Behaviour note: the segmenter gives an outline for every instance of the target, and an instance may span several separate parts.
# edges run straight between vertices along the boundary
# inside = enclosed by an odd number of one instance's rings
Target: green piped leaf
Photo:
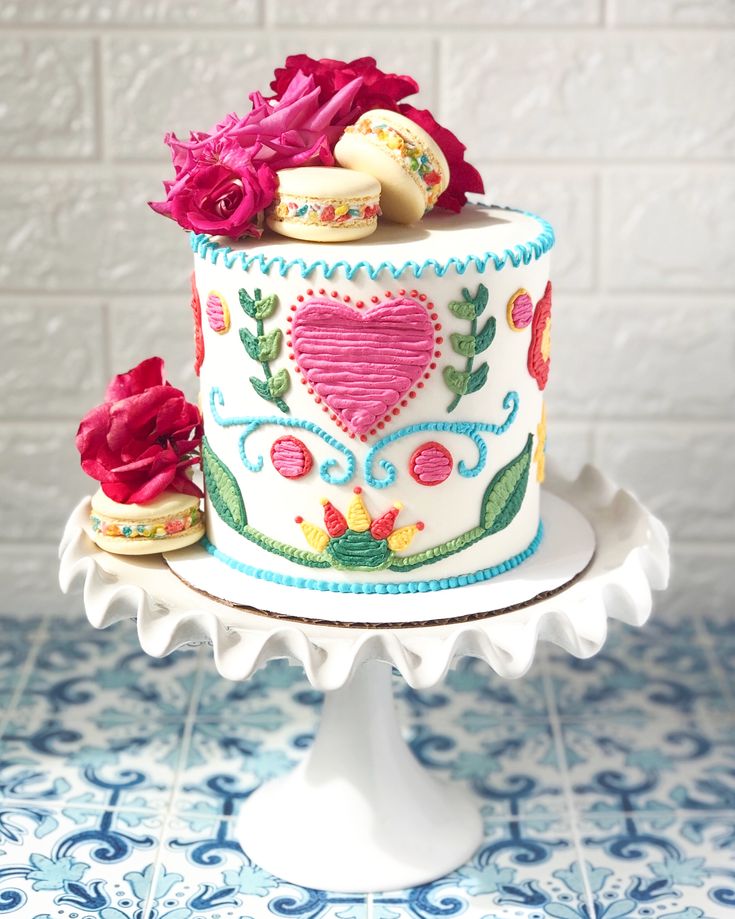
[[[260,348],[258,339],[249,329],[242,327],[239,332],[241,340],[249,357],[254,360],[258,361]]]
[[[251,318],[256,318],[255,309],[256,300],[252,298],[244,288],[240,288],[238,294],[240,304],[246,314]],[[256,298],[260,298],[260,290],[255,290]]]
[[[469,300],[465,300],[463,301],[451,301],[448,306],[450,311],[456,316],[461,319],[468,320],[474,320],[477,316],[475,304]]]
[[[466,372],[457,370],[450,366],[443,368],[443,378],[448,388],[454,393],[460,396],[466,394],[470,375]]]
[[[228,468],[212,450],[206,438],[202,442],[202,461],[208,500],[211,501],[221,519],[239,533],[247,526],[247,518],[243,500],[239,487],[234,477]]]
[[[261,299],[257,299],[254,304],[254,317],[257,320],[262,320],[271,316],[275,310],[278,302],[276,295],[271,294]],[[257,293],[259,296],[259,291]]]
[[[519,511],[525,494],[530,469],[533,436],[529,433],[525,446],[518,455],[496,473],[485,492],[483,499],[480,523],[488,536],[506,528]]]
[[[256,358],[263,362],[269,362],[275,359],[278,355],[280,351],[282,334],[280,329],[276,329],[258,337],[257,344],[257,354]]]
[[[284,394],[289,389],[290,379],[288,371],[285,368],[280,370],[269,379],[267,385],[270,396],[274,399]]]
[[[475,336],[468,334],[452,333],[450,336],[452,347],[455,352],[465,357],[473,357],[476,352],[476,341]]]
[[[475,316],[478,317],[483,313],[488,303],[489,299],[488,289],[485,285],[480,284],[474,297],[469,297],[467,289],[463,289],[463,295],[465,299],[470,300],[474,303],[475,309]]]
[[[467,384],[466,393],[474,393],[484,386],[487,379],[489,368],[487,363],[483,363],[480,367],[470,373],[468,379]]]
[[[274,401],[268,385],[268,381],[261,380],[256,377],[250,377],[250,382],[257,394],[266,401]]]
[[[480,331],[476,334],[473,355],[479,354],[486,350],[492,343],[494,339],[496,330],[496,322],[495,317],[490,317]]]
[[[247,315],[252,318],[258,320],[262,320],[271,316],[277,307],[278,300],[276,296],[272,294],[262,298],[260,289],[255,289],[252,298],[246,289],[241,288],[238,293],[241,306]]]

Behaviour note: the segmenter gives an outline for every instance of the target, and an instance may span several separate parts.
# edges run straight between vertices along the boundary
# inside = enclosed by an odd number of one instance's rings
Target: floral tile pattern
[[[230,683],[217,676],[208,647],[184,650],[159,661],[142,654],[131,622],[97,633],[80,616],[78,623],[0,618],[4,643],[0,659],[0,915],[18,919],[302,919],[432,919],[464,915],[472,919],[720,919],[735,912],[735,626],[723,617],[670,625],[661,618],[640,631],[612,624],[610,639],[598,658],[581,662],[552,647],[544,651],[529,675],[513,683],[500,680],[478,661],[462,660],[439,687],[417,693],[395,677],[396,701],[407,739],[422,765],[473,793],[485,819],[485,839],[471,861],[446,877],[420,888],[369,895],[332,893],[301,888],[271,876],[249,860],[232,833],[240,803],[262,783],[289,770],[307,753],[317,727],[323,697],[308,685],[301,669],[274,661],[245,683]]]

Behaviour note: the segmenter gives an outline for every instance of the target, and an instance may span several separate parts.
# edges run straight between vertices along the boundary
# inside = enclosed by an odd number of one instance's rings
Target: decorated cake
[[[401,100],[419,88],[411,78],[382,72],[373,60],[316,61],[302,55],[291,58],[275,72],[272,97],[251,93],[252,111],[243,118],[230,114],[209,132],[193,132],[188,141],[167,135],[175,170],[163,200],[151,206],[187,229],[194,258],[191,299],[194,319],[194,365],[201,384],[198,411],[164,380],[160,363],[113,380],[106,402],[83,421],[78,440],[85,469],[101,483],[92,520],[128,522],[99,545],[122,553],[146,539],[146,551],[157,551],[145,516],[158,523],[159,550],[169,551],[164,535],[198,541],[197,552],[241,575],[299,588],[352,593],[411,593],[460,587],[499,576],[533,556],[543,539],[540,499],[546,437],[543,392],[548,381],[551,296],[548,261],[554,233],[544,219],[485,200],[479,174],[465,161],[463,144],[429,114]],[[204,531],[202,535],[194,466],[202,466]],[[170,534],[155,504],[160,501],[176,521]]]

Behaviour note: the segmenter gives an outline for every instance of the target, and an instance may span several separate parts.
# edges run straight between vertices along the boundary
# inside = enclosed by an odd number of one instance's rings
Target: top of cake
[[[274,73],[269,97],[257,91],[249,93],[251,109],[244,117],[230,112],[208,131],[192,131],[187,141],[170,132],[164,138],[171,151],[174,177],[164,182],[165,200],[151,203],[152,208],[192,232],[236,240],[260,239],[266,225],[278,235],[316,243],[343,242],[364,238],[375,231],[379,216],[401,225],[418,226],[424,216],[435,209],[459,213],[467,202],[467,194],[485,191],[478,171],[464,160],[465,146],[427,110],[418,109],[403,100],[418,91],[419,85],[409,76],[383,72],[370,56],[349,62],[293,55]],[[387,231],[375,245],[415,244],[418,231]]]
[[[211,261],[223,261],[228,267],[239,266],[246,269],[256,263],[264,273],[286,274],[294,269],[306,279],[318,267],[328,276],[342,268],[349,277],[364,273],[375,279],[386,273],[396,278],[408,269],[417,278],[428,268],[441,275],[451,268],[461,274],[471,262],[481,271],[529,262],[542,256],[554,245],[554,233],[550,224],[539,216],[510,209],[489,206],[479,200],[467,204],[460,213],[434,210],[416,225],[406,226],[381,221],[372,236],[335,245],[325,242],[313,242],[305,247],[302,240],[291,240],[268,232],[258,240],[233,240],[201,234],[192,235],[191,244],[195,252]]]

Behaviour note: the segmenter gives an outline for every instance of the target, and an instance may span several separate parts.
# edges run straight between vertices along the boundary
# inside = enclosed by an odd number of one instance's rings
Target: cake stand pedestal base
[[[87,617],[98,629],[135,615],[140,643],[147,653],[161,657],[190,642],[209,642],[218,671],[228,680],[243,680],[274,657],[301,663],[312,686],[326,693],[321,725],[306,761],[287,776],[263,785],[243,805],[236,836],[250,860],[284,879],[306,887],[351,893],[401,889],[429,882],[465,864],[481,841],[481,821],[476,804],[461,791],[441,783],[417,761],[401,736],[392,694],[391,667],[395,668],[414,690],[435,687],[458,659],[468,655],[485,661],[503,678],[521,677],[532,664],[539,638],[551,642],[582,658],[596,654],[605,640],[608,616],[641,626],[651,612],[651,589],[664,589],[668,578],[668,542],[665,529],[632,495],[618,489],[597,470],[588,466],[573,483],[553,476],[548,485],[559,507],[566,502],[591,526],[595,555],[583,572],[575,562],[562,580],[570,583],[561,590],[537,597],[542,569],[524,565],[492,582],[444,592],[444,598],[418,597],[420,618],[431,614],[429,602],[466,614],[497,610],[499,590],[503,596],[515,580],[531,600],[513,611],[416,627],[348,627],[261,615],[256,609],[230,606],[187,586],[159,557],[116,557],[97,548],[89,537],[89,500],[82,501],[69,518],[61,547],[60,577],[63,589],[82,580]],[[550,570],[569,564],[568,546],[574,531],[552,513],[546,514],[549,525],[545,542]],[[292,616],[306,601],[305,592],[282,586],[267,608]],[[349,597],[351,614],[358,600],[386,616],[390,597]],[[334,619],[343,615],[345,598],[335,595]],[[586,544],[585,528],[574,530]]]
[[[482,823],[475,804],[466,793],[440,781],[419,764],[401,735],[392,691],[392,668],[383,662],[371,661],[359,667],[346,687],[327,694],[317,735],[307,759],[288,775],[265,784],[245,802],[238,821],[236,836],[251,859],[269,872],[303,886],[343,892],[371,892],[417,886],[442,876],[468,860],[482,840]]]

